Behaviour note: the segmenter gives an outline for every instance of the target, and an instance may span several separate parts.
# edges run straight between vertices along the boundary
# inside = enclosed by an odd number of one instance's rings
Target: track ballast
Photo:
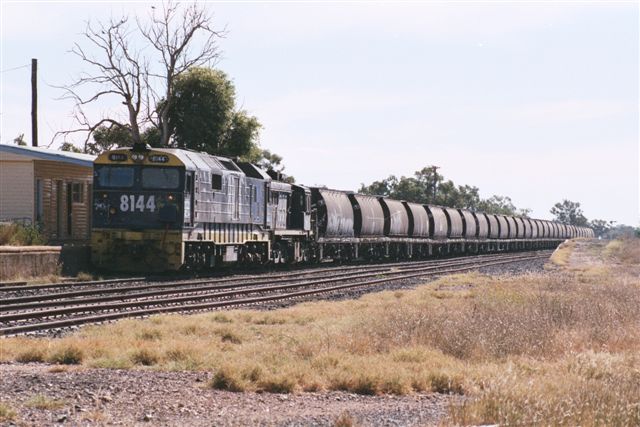
[[[163,313],[187,313],[264,304],[372,286],[404,280],[443,275],[473,270],[486,267],[548,258],[552,250],[524,253],[513,253],[417,262],[401,262],[381,264],[307,269],[282,273],[182,280],[153,282],[138,278],[118,282],[113,280],[108,287],[104,281],[75,284],[70,291],[69,286],[41,286],[38,293],[31,289],[28,295],[17,295],[14,289],[0,289],[0,296],[5,295],[0,311],[0,335],[16,335],[36,332],[57,330],[79,325],[100,323],[130,317],[142,317]]]

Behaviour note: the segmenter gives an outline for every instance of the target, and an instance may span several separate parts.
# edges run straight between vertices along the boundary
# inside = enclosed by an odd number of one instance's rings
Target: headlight
[[[140,162],[144,160],[144,154],[140,153],[132,153],[131,156],[131,158],[133,161]]]

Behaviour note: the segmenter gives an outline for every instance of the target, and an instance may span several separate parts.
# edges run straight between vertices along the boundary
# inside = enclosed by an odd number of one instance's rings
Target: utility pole
[[[37,59],[32,57],[31,66],[31,79],[32,101],[31,111],[32,131],[32,146],[37,148],[38,144],[38,139],[37,116]]]
[[[440,167],[433,165],[431,168],[433,172],[433,201],[435,204],[437,192],[437,169],[441,168]]]

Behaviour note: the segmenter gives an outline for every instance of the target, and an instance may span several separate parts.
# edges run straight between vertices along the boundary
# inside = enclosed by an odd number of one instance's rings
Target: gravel
[[[340,392],[306,393],[287,395],[263,393],[236,393],[214,390],[207,386],[211,375],[206,372],[165,372],[161,371],[90,369],[73,367],[61,372],[55,367],[43,364],[0,364],[0,401],[16,412],[14,420],[3,425],[142,425],[183,426],[240,425],[317,426],[334,425],[340,417],[358,425],[401,426],[424,425],[436,425],[446,413],[447,407],[457,397],[439,394],[421,394],[405,396],[366,396]],[[39,409],[30,405],[36,395],[48,401],[58,400],[58,406],[51,409]]]
[[[359,297],[365,294],[384,291],[410,289],[435,281],[442,276],[426,276],[422,278],[403,279],[378,285],[366,286],[359,288],[343,290],[324,294],[324,299],[336,301],[354,299]],[[542,259],[518,261],[512,263],[495,265],[477,269],[480,273],[492,275],[515,275],[539,272],[543,272],[545,263],[549,262],[547,257]],[[320,300],[319,296],[308,296],[310,297],[298,298],[292,300],[280,301],[253,306],[248,308],[260,310],[270,310],[287,307],[303,302]]]
[[[302,302],[315,301],[322,299],[336,301],[354,299],[368,293],[378,292],[388,290],[395,290],[412,289],[420,285],[436,280],[439,276],[427,276],[408,279],[400,279],[377,285],[367,285],[362,287],[329,292],[322,294],[263,303],[230,307],[260,310],[271,310],[289,307]],[[510,263],[490,266],[476,269],[482,273],[495,275],[504,274],[520,274],[543,271],[547,258],[542,259],[517,261]],[[66,336],[79,330],[82,326],[72,326],[28,333],[27,336],[39,337],[58,338]],[[195,314],[203,312],[203,310],[184,311],[184,314]],[[107,321],[99,323],[110,323],[113,321]],[[79,317],[85,316],[81,313]]]

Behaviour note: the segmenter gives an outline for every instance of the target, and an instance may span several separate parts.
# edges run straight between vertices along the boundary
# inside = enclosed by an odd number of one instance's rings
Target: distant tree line
[[[423,203],[481,211],[494,214],[526,216],[530,215],[531,209],[518,209],[509,197],[496,195],[483,200],[480,196],[478,187],[467,185],[456,185],[452,180],[445,180],[435,167],[427,166],[415,172],[413,176],[407,177],[403,176],[399,178],[393,175],[379,181],[375,181],[369,185],[361,184],[358,192],[364,194],[386,196],[396,199],[419,203]]]
[[[368,185],[362,184],[358,191],[362,194],[385,196],[411,202],[431,204],[496,214],[528,217],[531,212],[529,208],[517,208],[508,196],[494,195],[486,199],[480,197],[478,187],[467,185],[456,185],[452,180],[446,180],[432,165],[415,172],[413,176],[397,178],[393,175]],[[570,225],[591,227],[598,237],[614,238],[623,235],[640,235],[640,228],[623,225],[615,225],[614,221],[596,219],[589,221],[584,215],[579,203],[566,200],[555,204],[550,211],[556,221]]]
[[[585,216],[578,202],[573,202],[565,199],[555,204],[550,211],[554,216],[555,220],[565,224],[581,226],[587,226],[593,229],[596,237],[611,238],[627,237],[632,236],[640,237],[640,227],[634,227],[622,224],[615,225],[615,221],[609,221],[598,219],[588,220]]]

